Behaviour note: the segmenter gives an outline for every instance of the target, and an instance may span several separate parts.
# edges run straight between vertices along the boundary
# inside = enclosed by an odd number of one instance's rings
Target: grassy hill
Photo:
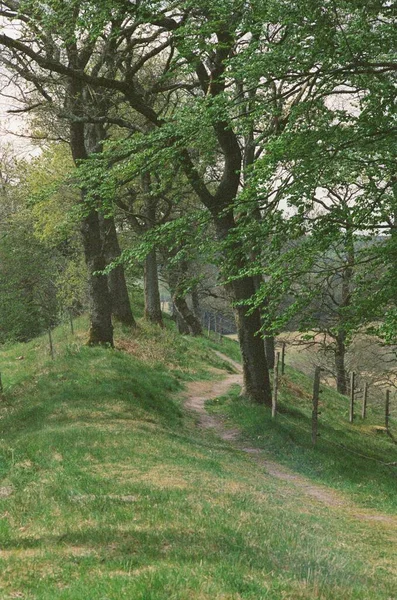
[[[231,340],[219,345],[205,339],[188,339],[141,323],[138,334],[117,330],[115,350],[86,348],[83,344],[85,323],[82,318],[73,337],[64,326],[54,332],[56,360],[49,360],[46,337],[0,349],[4,394],[0,407],[0,597],[48,600],[172,600],[389,599],[397,597],[395,540],[396,530],[394,523],[361,521],[341,507],[331,507],[308,499],[303,493],[269,475],[263,467],[232,445],[221,441],[214,432],[199,430],[193,416],[183,410],[183,387],[190,380],[218,378],[229,366],[211,351],[216,348],[236,359],[239,348]],[[358,468],[354,454],[331,452],[324,441],[314,451],[297,425],[307,428],[309,381],[291,368],[284,382],[280,417],[272,424],[267,411],[237,398],[237,391],[208,405],[210,411],[222,413],[227,422],[242,429],[243,437],[265,449],[265,453],[313,478],[338,488],[359,503],[391,514],[396,491],[394,471],[367,460]],[[335,397],[332,411],[324,411],[324,432],[331,437],[338,428],[338,440],[355,447],[360,436],[340,418]],[[368,454],[391,457],[397,454],[391,441],[373,433]]]

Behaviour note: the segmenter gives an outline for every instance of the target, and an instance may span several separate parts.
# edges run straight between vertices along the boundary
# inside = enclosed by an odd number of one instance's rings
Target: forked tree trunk
[[[123,265],[118,265],[109,272],[108,277],[108,283],[111,301],[111,306],[112,316],[119,322],[124,325],[131,327],[136,327],[136,323],[132,313],[125,276]],[[106,219],[101,215],[99,215],[103,244],[106,265],[108,265],[120,257],[121,252],[118,240],[114,219],[112,216]]]
[[[167,269],[168,278],[168,282],[171,293],[173,304],[179,317],[187,325],[189,333],[194,336],[202,335],[202,327],[200,321],[189,307],[186,301],[185,294],[182,290],[184,281],[185,281],[188,275],[188,266],[186,261],[181,261],[178,266],[178,269],[172,266]],[[178,330],[182,333],[184,328],[182,324],[178,324]]]
[[[144,285],[145,307],[145,319],[164,328],[164,324],[162,316],[159,286],[158,272],[156,252],[154,248],[145,258],[144,269]]]
[[[202,335],[202,328],[200,322],[189,308],[185,298],[181,296],[176,292],[173,296],[173,301],[176,309],[180,316],[187,325],[190,333],[194,336]]]

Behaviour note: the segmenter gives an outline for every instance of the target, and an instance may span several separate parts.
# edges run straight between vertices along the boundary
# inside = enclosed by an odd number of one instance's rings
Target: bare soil
[[[188,386],[185,407],[196,414],[198,418],[198,426],[207,429],[212,429],[222,440],[231,444],[243,452],[248,454],[271,476],[287,483],[297,492],[301,493],[314,500],[332,508],[343,508],[345,513],[356,519],[384,523],[389,527],[397,528],[397,518],[389,515],[378,513],[372,510],[362,508],[355,505],[340,493],[325,486],[315,484],[307,478],[274,461],[266,459],[263,451],[257,448],[240,445],[241,430],[227,428],[221,418],[207,413],[204,405],[207,400],[216,398],[226,394],[232,385],[242,385],[243,379],[241,365],[220,352],[216,352],[217,356],[232,365],[237,373],[225,375],[221,380],[191,382]],[[224,374],[223,370],[215,369],[216,374]]]

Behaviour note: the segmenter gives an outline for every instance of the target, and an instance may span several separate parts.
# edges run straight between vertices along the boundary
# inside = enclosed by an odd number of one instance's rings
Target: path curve
[[[213,429],[219,437],[245,453],[249,454],[256,463],[265,468],[267,474],[278,479],[286,482],[307,496],[329,507],[348,509],[350,516],[361,520],[385,523],[390,527],[391,525],[397,528],[397,518],[390,515],[383,514],[356,506],[341,494],[336,491],[321,485],[315,484],[309,479],[292,471],[279,463],[265,459],[261,449],[242,445],[238,442],[241,431],[236,428],[230,429],[225,426],[221,418],[208,413],[205,408],[205,402],[226,394],[232,385],[242,385],[243,381],[242,368],[240,364],[218,351],[214,351],[219,358],[228,363],[235,369],[235,373],[225,375],[222,380],[202,381],[197,381],[189,383],[184,407],[197,414],[199,426],[206,429]],[[225,374],[220,370],[215,368],[215,372]]]

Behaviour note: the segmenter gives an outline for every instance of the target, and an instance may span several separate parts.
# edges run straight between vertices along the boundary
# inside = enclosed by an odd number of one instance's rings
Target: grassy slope
[[[255,446],[264,450],[269,456],[318,482],[324,483],[347,494],[350,499],[362,506],[393,514],[397,513],[397,468],[384,465],[381,463],[397,462],[397,444],[378,426],[384,423],[384,414],[377,408],[369,407],[367,419],[363,420],[358,414],[353,425],[348,424],[349,400],[332,389],[322,386],[319,423],[319,436],[317,444],[313,449],[311,438],[311,408],[312,381],[306,375],[287,366],[285,377],[281,379],[279,394],[279,413],[273,422],[269,410],[261,406],[255,406],[241,399],[238,389],[232,390],[230,396],[206,403],[208,409],[228,417],[231,425],[237,424],[242,431],[242,437]]]
[[[118,332],[118,347],[129,352],[82,347],[79,333],[74,339],[61,327],[54,333],[58,356],[53,363],[46,358],[46,338],[4,349],[0,355],[6,399],[1,405],[0,478],[0,595],[2,599],[78,600],[253,599],[394,599],[396,578],[391,535],[385,524],[361,523],[340,512],[309,501],[304,496],[291,494],[287,484],[270,478],[247,456],[218,441],[213,435],[197,430],[191,417],[183,412],[178,394],[186,380],[209,377],[208,368],[223,366],[210,352],[213,342],[181,338],[172,333],[143,326],[134,340],[124,332]],[[236,345],[228,341],[220,349],[236,357]],[[235,400],[218,404],[232,416]],[[275,448],[277,439],[287,443],[282,430],[273,440]]]

